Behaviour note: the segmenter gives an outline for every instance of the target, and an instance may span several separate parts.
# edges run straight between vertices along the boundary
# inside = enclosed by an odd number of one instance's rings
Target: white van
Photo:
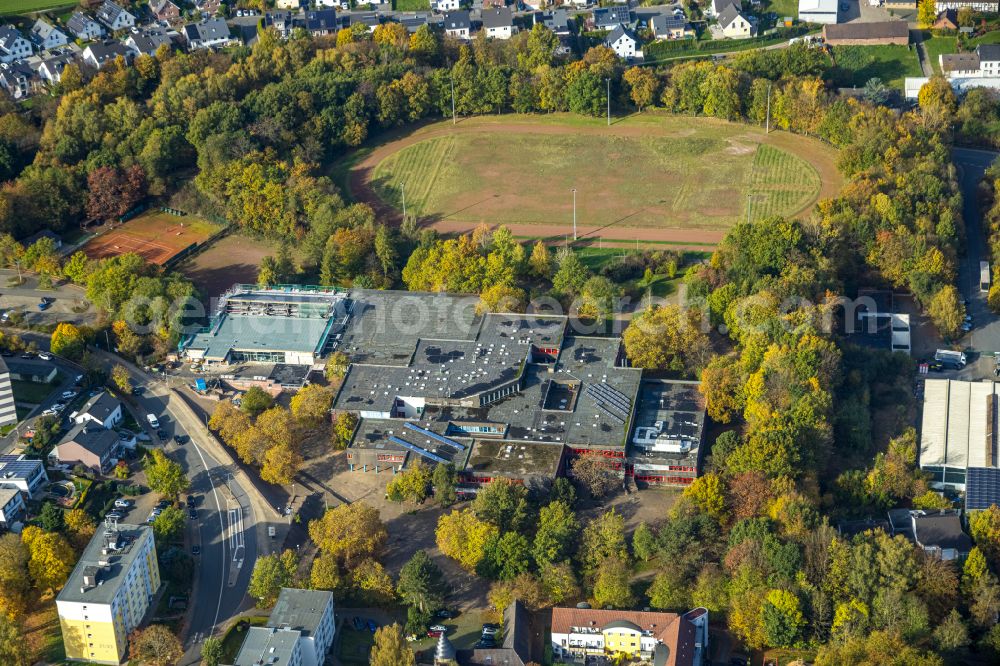
[[[146,415],[147,420],[152,428],[159,428],[159,422],[155,415],[150,413]]]
[[[935,360],[942,363],[958,369],[964,368],[967,362],[966,355],[962,352],[943,349],[938,349],[935,353]]]

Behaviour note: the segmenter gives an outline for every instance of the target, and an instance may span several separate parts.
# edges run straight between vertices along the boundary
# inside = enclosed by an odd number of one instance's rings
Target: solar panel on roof
[[[459,450],[465,450],[465,446],[449,438],[437,434],[407,421],[403,426],[418,433],[429,437],[441,443],[458,449]]]
[[[966,478],[966,494],[965,501],[967,510],[978,510],[987,509],[993,504],[1000,506],[1000,469],[996,468],[974,467],[968,467]]]
[[[395,436],[391,436],[387,439],[417,454],[439,463],[446,463],[449,461],[438,455]]]

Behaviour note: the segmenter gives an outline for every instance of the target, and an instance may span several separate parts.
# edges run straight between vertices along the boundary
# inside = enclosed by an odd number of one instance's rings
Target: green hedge
[[[688,53],[703,53],[737,51],[774,44],[809,33],[809,28],[803,24],[788,28],[782,27],[769,34],[751,38],[738,40],[728,39],[699,41],[691,39],[658,41],[643,46],[644,57],[648,60],[655,60],[661,57],[666,57]]]

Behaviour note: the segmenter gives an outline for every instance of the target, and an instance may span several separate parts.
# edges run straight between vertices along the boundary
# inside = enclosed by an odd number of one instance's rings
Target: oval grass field
[[[625,119],[609,127],[593,120],[570,117],[503,116],[496,119],[467,119],[454,128],[450,123],[435,124],[374,149],[354,170],[351,181],[356,198],[367,199],[358,184],[380,203],[399,211],[405,194],[407,212],[424,222],[465,226],[505,224],[513,227],[565,225],[572,222],[572,188],[577,188],[577,224],[590,229],[637,228],[649,232],[656,229],[702,230],[715,239],[739,219],[759,220],[774,215],[794,216],[808,212],[822,193],[829,197],[841,184],[833,165],[837,151],[813,139],[775,132],[768,135],[754,127],[709,119],[646,114]]]

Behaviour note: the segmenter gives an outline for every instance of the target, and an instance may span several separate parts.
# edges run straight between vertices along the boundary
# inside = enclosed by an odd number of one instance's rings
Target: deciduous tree
[[[141,664],[152,666],[171,666],[179,661],[183,657],[184,651],[180,641],[165,625],[153,625],[134,631],[129,637],[129,657]]]
[[[189,482],[180,464],[170,459],[159,449],[154,449],[146,458],[144,462],[144,468],[149,486],[154,491],[162,495],[173,499],[189,487]]]
[[[35,587],[42,591],[59,589],[65,582],[71,571],[76,558],[70,545],[61,535],[45,531],[33,526],[26,526],[22,532],[21,537],[29,552],[28,570]]]
[[[63,322],[58,324],[51,336],[50,344],[50,348],[53,353],[75,361],[81,357],[86,344],[86,339],[82,332],[74,325],[67,322]]]
[[[498,532],[497,528],[490,523],[479,519],[471,509],[460,511],[455,510],[440,517],[436,530],[436,542],[442,553],[455,560],[467,571],[474,572],[484,557],[487,544]]]
[[[387,485],[386,492],[389,499],[396,502],[409,501],[419,504],[423,502],[429,495],[431,487],[431,469],[421,461],[417,461],[405,470],[394,475]]]
[[[361,559],[377,557],[387,541],[387,532],[384,525],[380,519],[378,510],[362,502],[355,502],[328,509],[322,518],[311,521],[308,528],[310,537],[317,546],[326,553],[337,557],[349,568]]]
[[[416,662],[414,653],[406,644],[402,628],[399,624],[393,624],[380,627],[376,631],[369,659],[370,666],[414,666]]]
[[[700,329],[701,321],[696,311],[691,310],[683,312],[675,305],[664,305],[657,308],[652,308],[633,318],[622,337],[626,352],[634,366],[650,369],[666,369],[685,374],[692,374],[706,365],[710,350],[708,336]]]
[[[396,590],[406,605],[417,607],[422,613],[430,613],[442,606],[448,591],[441,570],[427,554],[424,550],[418,550],[414,554],[401,569]]]
[[[258,606],[262,608],[273,606],[282,588],[291,586],[297,569],[298,559],[294,551],[286,550],[279,555],[275,553],[257,558],[247,590],[248,594],[257,600]]]

